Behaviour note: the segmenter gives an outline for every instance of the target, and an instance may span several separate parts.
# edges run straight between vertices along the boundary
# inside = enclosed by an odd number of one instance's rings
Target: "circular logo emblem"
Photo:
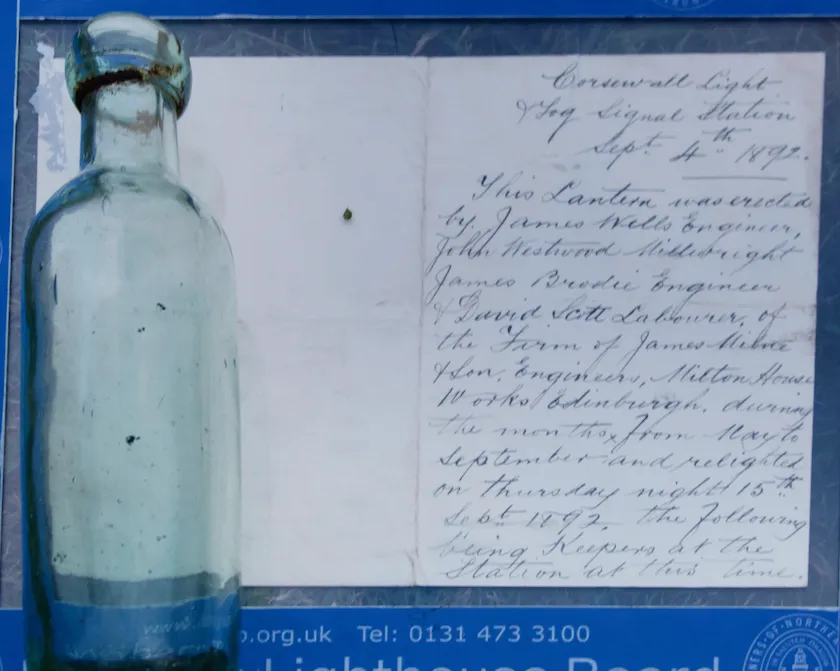
[[[743,671],[838,671],[838,631],[836,623],[816,614],[801,613],[778,618],[766,626],[752,643],[743,666]]]
[[[667,9],[678,11],[684,11],[688,12],[700,9],[713,3],[716,0],[651,0],[656,4]]]

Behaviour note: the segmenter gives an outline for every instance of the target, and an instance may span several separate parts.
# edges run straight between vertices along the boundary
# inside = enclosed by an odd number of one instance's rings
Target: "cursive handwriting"
[[[716,56],[559,59],[537,71],[523,65],[516,78],[478,85],[462,95],[480,96],[486,115],[476,119],[451,108],[449,144],[429,166],[435,206],[427,212],[423,321],[420,505],[420,550],[425,572],[442,585],[801,586],[807,581],[811,423],[813,407],[818,180],[812,172],[819,153],[819,78],[808,79],[812,103],[802,103],[801,68],[784,68],[784,55],[733,59]]]

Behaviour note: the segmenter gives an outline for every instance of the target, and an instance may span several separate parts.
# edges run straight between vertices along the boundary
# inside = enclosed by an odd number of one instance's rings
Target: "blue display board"
[[[817,407],[815,442],[813,568],[808,588],[799,590],[501,590],[393,589],[247,590],[245,602],[261,606],[282,603],[290,607],[247,608],[243,617],[241,670],[246,671],[763,671],[840,671],[838,636],[840,569],[839,418],[831,406],[840,395],[840,306],[831,298],[840,294],[840,272],[830,260],[840,254],[840,195],[827,188],[824,194],[819,309]],[[77,24],[41,22],[44,18],[80,20],[104,11],[125,10],[192,21],[176,26],[198,54],[228,55],[331,54],[367,55],[384,50],[389,55],[410,55],[429,26],[405,17],[469,19],[435,24],[437,38],[424,43],[422,55],[529,53],[657,51],[828,50],[824,175],[834,175],[840,166],[840,33],[830,21],[796,18],[840,16],[839,0],[502,0],[288,0],[22,0],[19,9],[11,2],[0,2],[0,152],[0,211],[12,211],[12,166],[16,164],[14,238],[10,226],[0,225],[0,302],[8,304],[12,255],[34,210],[34,113],[27,105],[36,83],[37,42],[51,43],[60,54]],[[19,610],[20,538],[15,416],[1,434],[8,438],[0,576],[0,666],[0,671],[22,669],[21,615]],[[455,38],[477,17],[568,19],[543,23],[502,21],[480,24],[477,38],[466,47]],[[633,16],[666,19],[663,23],[621,21],[621,34],[597,35],[597,25],[572,21],[587,17],[599,19],[599,25]],[[238,25],[229,18],[318,17],[321,22],[270,24],[256,20]],[[17,391],[17,371],[12,366],[6,391],[13,399]],[[15,111],[19,62],[21,70],[20,119]],[[339,23],[322,20],[348,17],[381,20]],[[6,370],[6,341],[0,342],[0,366]],[[12,306],[11,342],[17,337]],[[721,23],[726,17],[756,20]],[[195,18],[228,17],[198,23]]]
[[[342,609],[249,609],[243,612],[240,671],[748,671],[837,671],[838,628],[835,610],[789,611],[770,609],[709,609],[457,608],[447,609],[407,608],[350,608]],[[0,611],[0,667],[5,671],[23,671],[23,662],[20,614],[16,611]]]

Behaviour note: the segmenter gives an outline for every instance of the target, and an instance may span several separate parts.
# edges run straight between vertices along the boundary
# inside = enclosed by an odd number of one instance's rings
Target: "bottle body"
[[[235,288],[232,255],[224,234],[171,175],[153,162],[136,164],[110,156],[108,161],[94,161],[48,202],[36,218],[26,241],[23,265],[22,455],[24,464],[27,664],[32,668],[238,668],[239,504],[239,423]],[[123,87],[115,97],[124,110],[135,99],[159,98],[154,89]],[[108,141],[99,129],[98,144]]]

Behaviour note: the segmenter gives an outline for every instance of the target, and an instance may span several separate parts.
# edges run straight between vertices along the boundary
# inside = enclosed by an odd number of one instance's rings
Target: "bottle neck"
[[[153,85],[140,82],[123,83],[105,85],[87,96],[81,106],[82,127],[81,136],[81,168],[125,169],[144,172],[165,172],[176,177],[179,171],[175,106]]]

